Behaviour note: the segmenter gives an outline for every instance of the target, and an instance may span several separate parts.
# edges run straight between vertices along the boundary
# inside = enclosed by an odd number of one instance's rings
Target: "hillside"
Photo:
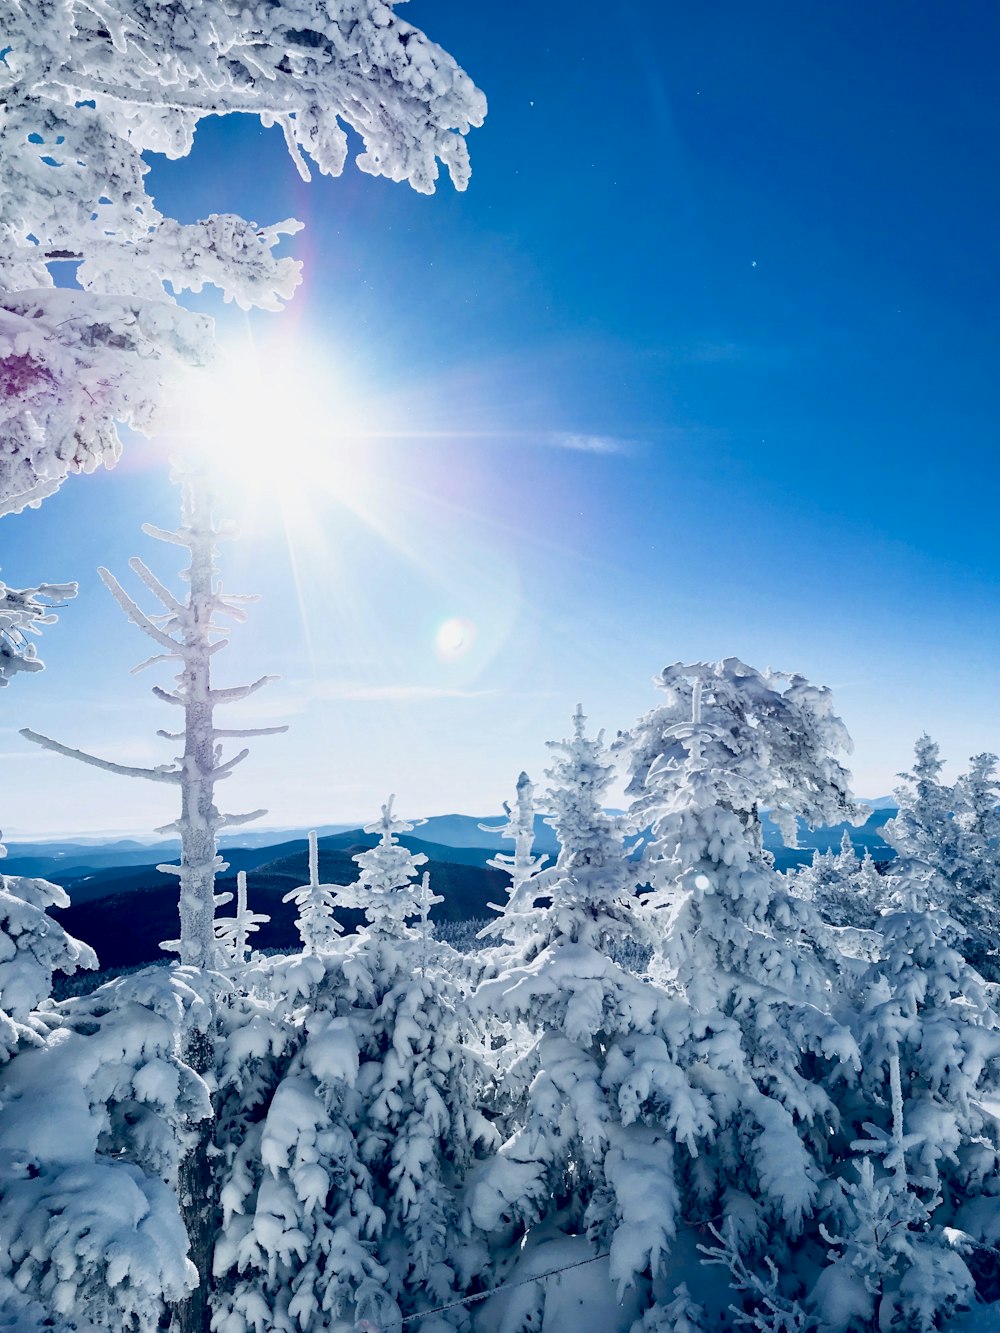
[[[107,872],[98,895],[95,883],[74,886],[72,906],[52,913],[71,934],[93,945],[103,968],[116,968],[163,958],[159,943],[177,934],[177,883],[149,866],[126,871]],[[507,876],[483,865],[489,851],[446,848],[404,837],[399,841],[428,856],[427,868],[435,891],[445,899],[431,910],[431,920],[459,920],[490,915],[488,903],[505,901]],[[308,850],[303,840],[267,849],[280,854],[247,868],[248,896],[253,910],[270,915],[271,919],[253,939],[257,948],[294,949],[299,947],[294,905],[281,902],[284,895],[308,879]],[[358,876],[353,855],[375,844],[375,837],[361,833],[319,840],[319,875],[325,882],[347,884]],[[344,911],[337,914],[348,932],[361,920],[360,912]],[[218,881],[218,892],[235,892],[235,874],[229,873]]]

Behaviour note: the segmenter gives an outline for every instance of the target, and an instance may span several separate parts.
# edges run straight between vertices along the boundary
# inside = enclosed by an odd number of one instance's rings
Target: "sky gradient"
[[[160,208],[185,220],[233,210],[264,223],[295,215],[307,225],[286,247],[305,261],[305,283],[284,313],[243,316],[204,294],[225,343],[254,338],[260,360],[303,367],[286,394],[290,413],[328,411],[336,485],[278,509],[271,489],[233,484],[229,507],[245,534],[224,553],[225,585],[263,596],[218,663],[221,684],[273,672],[283,679],[231,718],[290,723],[289,735],[262,740],[220,796],[224,808],[270,807],[267,823],[286,826],[371,818],[391,790],[402,814],[494,811],[523,766],[540,778],[547,738],[565,734],[576,702],[611,734],[657,702],[650,676],[669,661],[734,655],[829,683],[857,746],[851,765],[861,795],[884,795],[924,729],[959,768],[973,752],[1000,748],[997,481],[999,106],[994,92],[1000,13],[993,4],[860,6],[551,4],[520,20],[506,7],[412,0],[403,13],[462,62],[490,99],[486,126],[470,135],[473,181],[463,196],[444,183],[433,198],[359,173],[301,183],[276,132],[240,116],[203,124],[188,160],[153,163],[152,189]],[[126,763],[164,762],[173,751],[153,734],[173,721],[129,668],[148,654],[92,571],[104,563],[126,581],[131,553],[169,574],[177,558],[138,533],[143,520],[169,525],[176,509],[164,459],[172,442],[133,440],[117,470],[74,479],[39,509],[0,524],[0,572],[11,585],[77,578],[82,590],[41,645],[49,670],[3,691],[0,730],[6,836],[149,829],[174,817],[169,789],[108,776],[34,750],[15,733],[23,725]]]

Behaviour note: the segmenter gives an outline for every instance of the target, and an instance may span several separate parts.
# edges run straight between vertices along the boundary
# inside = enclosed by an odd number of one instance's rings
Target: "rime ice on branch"
[[[162,649],[135,670],[166,660],[182,664],[173,690],[153,686],[155,696],[184,712],[184,728],[177,732],[157,732],[167,740],[184,740],[184,752],[172,763],[145,768],[122,765],[71,748],[25,728],[20,734],[45,748],[114,773],[172,785],[181,789],[181,815],[159,831],[179,831],[182,847],[181,866],[162,865],[157,868],[180,878],[180,954],[182,963],[204,969],[212,968],[215,952],[215,876],[226,864],[217,854],[217,833],[223,827],[245,823],[267,812],[260,810],[238,815],[220,813],[215,804],[215,788],[248,754],[246,747],[224,760],[221,741],[285,732],[286,726],[229,730],[215,725],[215,706],[246,699],[274,678],[265,676],[247,685],[221,689],[212,686],[211,660],[228,642],[218,621],[221,616],[240,623],[245,617],[244,603],[254,599],[226,594],[215,578],[218,542],[233,535],[228,525],[215,525],[213,497],[202,477],[192,473],[180,477],[183,495],[181,527],[174,533],[144,524],[147,535],[188,549],[191,560],[183,575],[189,586],[187,600],[180,602],[137,556],[129,566],[163,606],[164,613],[151,616],[142,611],[105,568],[98,573],[130,620]]]
[[[283,237],[301,228],[293,219],[262,226],[235,215],[215,215],[187,225],[161,214],[146,189],[146,151],[184,157],[202,117],[240,112],[280,126],[299,173],[309,179],[309,158],[322,174],[339,175],[347,158],[347,127],[363,142],[358,168],[432,193],[441,161],[459,190],[469,181],[466,133],[485,117],[485,98],[451,57],[379,0],[335,0],[244,6],[241,0],[201,0],[196,4],[16,0],[5,8],[0,43],[0,167],[5,188],[0,196],[0,514],[37,503],[56,490],[68,474],[114,463],[120,451],[116,421],[144,431],[154,424],[168,362],[203,365],[212,351],[212,319],[180,308],[173,294],[211,284],[243,308],[279,309],[300,281],[300,262],[272,253]],[[75,263],[77,287],[55,288],[52,265]]]
[[[237,875],[236,909],[233,917],[215,917],[214,928],[217,945],[217,965],[220,970],[232,969],[240,972],[249,961],[257,961],[261,957],[250,949],[249,936],[259,930],[261,925],[270,922],[270,915],[256,913],[249,909],[247,899],[247,873],[241,870]],[[215,905],[220,906],[232,901],[232,893],[215,895]]]
[[[41,634],[41,626],[53,623],[58,619],[53,610],[56,606],[74,597],[77,591],[77,584],[44,584],[29,589],[13,589],[0,580],[0,687],[6,686],[13,675],[19,671],[31,672],[41,670],[44,665],[37,656],[35,645],[27,636]]]

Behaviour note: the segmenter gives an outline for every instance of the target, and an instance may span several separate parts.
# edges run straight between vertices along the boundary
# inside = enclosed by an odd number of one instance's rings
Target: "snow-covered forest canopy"
[[[146,533],[185,553],[179,585],[135,557],[130,569],[156,607],[147,612],[112,571],[100,577],[129,622],[155,644],[146,666],[176,673],[152,691],[175,717],[173,761],[141,766],[104,758],[23,726],[20,734],[46,751],[171,792],[163,828],[180,836],[177,937],[161,945],[177,959],[123,973],[70,998],[54,999],[54,979],[100,968],[100,958],[50,914],[70,903],[61,886],[24,874],[0,875],[0,1327],[27,1333],[404,1333],[947,1333],[1000,1327],[1000,787],[996,756],[983,752],[949,785],[936,742],[921,735],[885,835],[894,858],[858,857],[852,841],[781,873],[763,839],[765,816],[792,847],[802,826],[861,824],[869,813],[850,790],[850,738],[826,686],[734,658],[674,662],[656,676],[657,703],[606,741],[578,705],[543,774],[520,773],[495,835],[511,846],[487,862],[510,882],[476,941],[459,950],[430,920],[443,895],[407,840],[422,812],[397,809],[390,772],[350,883],[323,880],[317,834],[310,834],[307,880],[289,891],[301,947],[269,953],[253,941],[265,923],[241,870],[234,895],[220,892],[219,834],[267,812],[223,813],[215,791],[249,755],[242,742],[286,727],[226,725],[222,707],[253,698],[271,677],[222,687],[216,675],[253,599],[224,590],[225,501],[190,457],[178,469],[180,523]],[[152,433],[176,364],[212,366],[213,323],[178,299],[209,284],[240,306],[277,310],[301,281],[300,262],[276,251],[301,224],[216,214],[190,225],[160,212],[145,186],[149,152],[184,157],[202,118],[240,113],[280,127],[299,174],[340,174],[355,135],[360,170],[432,193],[442,163],[458,191],[470,181],[466,134],[485,118],[485,98],[455,61],[381,0],[200,0],[156,6],[88,0],[10,0],[0,41],[0,514],[46,504],[67,477],[119,459],[121,425]],[[78,592],[74,583],[0,586],[0,684],[5,705],[46,685],[35,643]],[[537,816],[554,832],[558,851],[536,852]]]

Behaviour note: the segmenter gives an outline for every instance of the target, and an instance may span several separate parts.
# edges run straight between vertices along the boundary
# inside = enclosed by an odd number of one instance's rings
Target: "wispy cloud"
[[[571,451],[607,456],[614,455],[628,455],[634,451],[635,442],[624,438],[607,435],[567,432],[552,432],[546,438],[547,443],[555,447]]]
[[[358,682],[331,681],[318,683],[313,691],[314,697],[329,701],[374,702],[420,702],[447,699],[468,699],[494,697],[497,692],[493,689],[473,690],[450,687],[414,684],[370,685]]]

